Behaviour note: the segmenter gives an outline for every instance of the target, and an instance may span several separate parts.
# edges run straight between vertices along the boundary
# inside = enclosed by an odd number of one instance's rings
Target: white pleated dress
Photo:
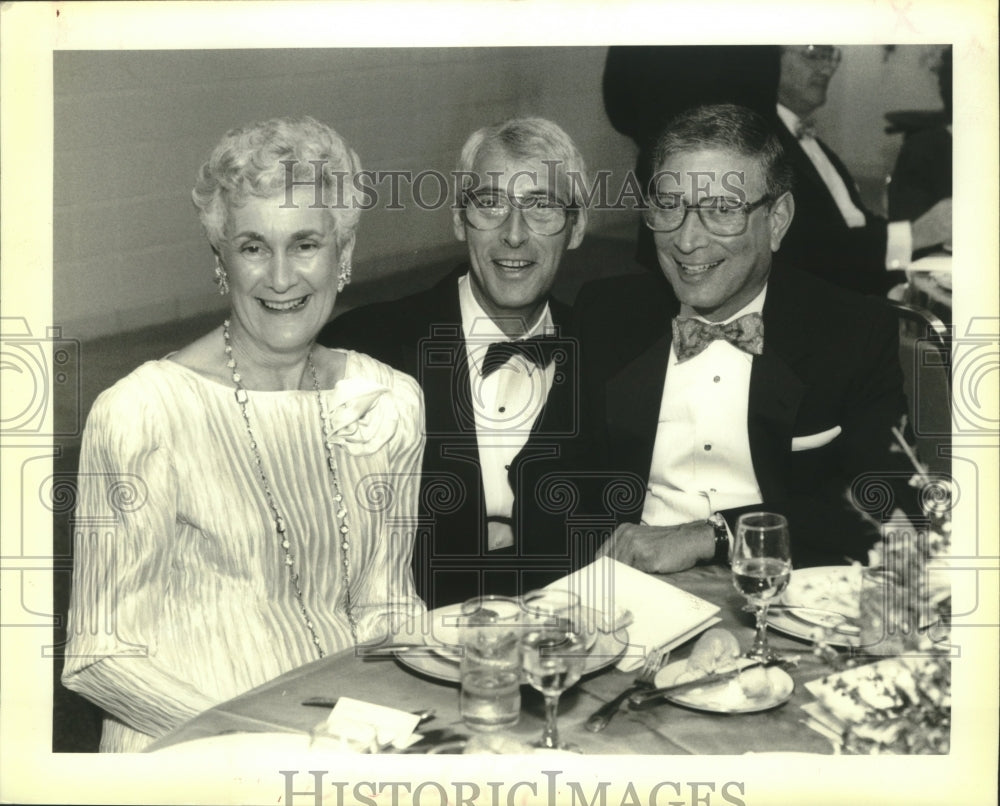
[[[200,712],[320,656],[297,600],[233,386],[214,382],[166,358],[144,364],[96,399],[83,434],[74,528],[74,568],[63,683],[106,710],[101,751],[135,751]],[[349,352],[343,381],[321,394],[333,433],[331,441],[347,510],[351,600],[361,642],[387,634],[390,613],[421,608],[410,572],[424,436],[422,393],[413,379],[363,354]],[[306,610],[325,654],[352,646],[336,500],[326,456],[319,403],[315,391],[249,392],[249,416],[270,488],[284,520]]]

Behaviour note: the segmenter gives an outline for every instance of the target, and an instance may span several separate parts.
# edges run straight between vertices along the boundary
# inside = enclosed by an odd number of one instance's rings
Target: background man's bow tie
[[[674,348],[679,364],[698,355],[708,347],[711,342],[717,339],[725,340],[742,351],[759,356],[763,351],[763,321],[760,313],[749,313],[727,324],[710,324],[694,318],[674,318],[672,325]]]
[[[800,119],[796,125],[795,132],[796,138],[801,140],[806,137],[816,138],[816,130],[815,121],[808,119]]]
[[[536,336],[525,340],[497,342],[489,346],[481,366],[481,373],[484,377],[489,375],[501,367],[514,355],[520,355],[540,367],[547,366],[552,359],[553,352],[557,344],[561,341],[554,336]]]

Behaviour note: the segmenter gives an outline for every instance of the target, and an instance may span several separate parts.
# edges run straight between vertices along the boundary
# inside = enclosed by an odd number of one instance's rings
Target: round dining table
[[[800,657],[797,666],[788,671],[796,686],[789,700],[769,710],[740,714],[706,712],[665,702],[644,710],[622,710],[602,732],[590,733],[583,725],[594,711],[630,685],[636,674],[619,671],[613,663],[586,675],[561,697],[558,720],[561,738],[576,745],[585,754],[732,754],[775,752],[834,753],[831,742],[805,724],[806,715],[800,707],[814,700],[803,685],[832,671],[815,656],[806,641],[770,631],[771,646],[782,653]],[[435,717],[426,727],[469,734],[459,715],[459,685],[416,672],[393,657],[363,658],[351,648],[295,669],[248,692],[204,712],[156,740],[147,750],[153,752],[188,741],[229,733],[308,733],[327,718],[328,710],[302,704],[306,699],[347,697],[405,710],[435,709]],[[742,610],[746,600],[734,590],[729,569],[718,566],[701,566],[664,577],[670,583],[719,606],[720,626],[732,632],[745,650],[753,642],[753,618]],[[528,685],[522,686],[522,712],[518,724],[504,733],[515,742],[528,743],[540,736],[543,724],[543,700]],[[670,661],[686,658],[695,642],[692,638],[672,652]]]

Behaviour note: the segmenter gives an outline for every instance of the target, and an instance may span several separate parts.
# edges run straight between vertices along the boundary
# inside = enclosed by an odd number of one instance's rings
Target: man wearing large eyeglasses
[[[455,237],[468,246],[468,263],[430,289],[410,297],[349,312],[335,319],[319,336],[322,343],[361,350],[417,378],[424,392],[427,428],[421,497],[427,528],[414,549],[414,571],[418,591],[433,608],[485,593],[518,594],[571,572],[564,524],[538,502],[536,481],[576,432],[575,347],[561,332],[570,310],[550,296],[565,252],[581,244],[588,212],[576,199],[588,184],[584,162],[571,138],[557,125],[541,118],[523,118],[480,129],[466,140],[454,175],[460,184],[452,221]]]
[[[795,565],[838,564],[849,558],[862,559],[879,534],[871,522],[889,516],[888,510],[862,514],[848,502],[848,490],[865,503],[864,483],[886,486],[904,512],[919,513],[905,460],[891,454],[892,432],[905,410],[896,318],[883,302],[843,290],[776,261],[797,209],[790,174],[772,126],[761,116],[743,107],[720,105],[696,108],[675,118],[662,134],[654,151],[654,174],[642,217],[652,233],[662,275],[603,279],[583,287],[574,310],[581,354],[581,400],[585,410],[583,433],[589,436],[592,468],[633,475],[644,480],[645,494],[633,509],[621,508],[618,527],[600,551],[649,572],[672,573],[700,563],[727,562],[732,530],[740,513],[760,509],[785,514],[791,529]]]
[[[796,215],[784,241],[784,252],[805,269],[845,288],[881,295],[904,279],[899,271],[906,268],[914,252],[951,241],[951,199],[942,200],[914,220],[887,222],[866,207],[846,165],[816,134],[810,118],[826,101],[828,86],[842,59],[841,50],[829,45],[783,46],[778,91],[778,132],[795,174]]]

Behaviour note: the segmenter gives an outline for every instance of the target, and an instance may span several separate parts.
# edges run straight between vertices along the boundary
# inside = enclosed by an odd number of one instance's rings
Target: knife
[[[824,627],[848,635],[859,635],[861,631],[859,626],[853,621],[851,617],[838,611],[802,606],[782,604],[773,604],[768,607],[768,612],[788,613],[804,623],[819,627]],[[819,619],[831,620],[834,616],[839,620],[835,623],[826,625],[819,623]],[[813,613],[812,619],[808,616]]]
[[[729,681],[738,677],[742,672],[759,667],[766,667],[783,663],[779,659],[769,661],[757,661],[750,664],[721,673],[715,673],[682,683],[659,688],[641,691],[632,694],[628,701],[630,709],[642,708],[659,698]]]
[[[424,652],[447,656],[461,656],[461,648],[453,648],[442,646],[433,646],[425,644],[403,643],[390,643],[366,646],[358,646],[355,651],[356,656],[364,658],[374,658],[392,656],[403,653]]]

